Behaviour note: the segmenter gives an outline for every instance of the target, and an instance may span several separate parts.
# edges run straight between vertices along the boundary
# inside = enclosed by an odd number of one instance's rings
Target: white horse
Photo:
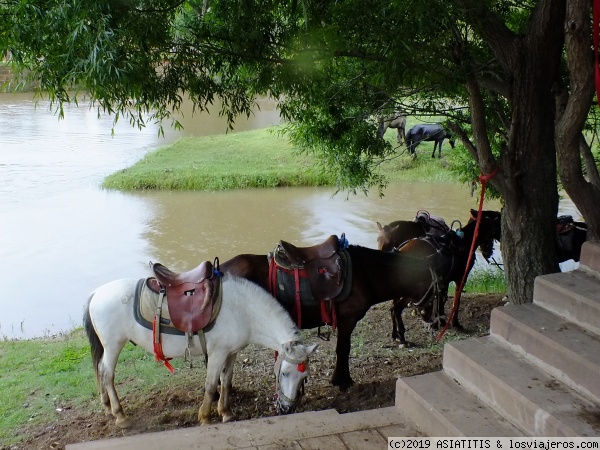
[[[258,344],[280,353],[275,364],[276,386],[276,406],[280,414],[293,413],[301,397],[304,382],[308,375],[308,357],[318,345],[302,345],[300,332],[282,306],[270,295],[260,287],[244,279],[225,275],[222,284],[222,302],[220,311],[210,331],[205,332],[206,347],[208,358],[204,398],[197,418],[201,424],[210,424],[211,404],[216,392],[220,376],[221,392],[218,404],[218,411],[224,423],[234,419],[229,402],[234,364],[237,353],[250,344]],[[90,343],[93,363],[102,402],[116,418],[116,424],[123,429],[131,425],[124,412],[114,386],[114,374],[119,354],[126,343],[130,341],[153,353],[153,332],[140,324],[134,319],[133,302],[138,279],[120,279],[108,283],[96,289],[90,296],[84,315],[84,324]],[[188,348],[187,337],[166,333],[161,335],[164,357],[169,358],[183,356]],[[190,345],[190,355],[203,355],[200,341],[197,335],[192,338]]]

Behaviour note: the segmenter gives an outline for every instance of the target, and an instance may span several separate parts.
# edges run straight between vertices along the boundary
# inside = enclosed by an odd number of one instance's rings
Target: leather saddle
[[[313,297],[320,301],[330,300],[339,296],[343,289],[345,284],[347,262],[348,258],[345,254],[341,255],[340,242],[347,242],[344,235],[340,238],[332,234],[327,240],[320,244],[309,247],[297,247],[287,241],[280,241],[272,253],[276,265],[288,271],[299,270],[304,271]]]
[[[174,326],[184,332],[193,333],[205,328],[215,319],[220,307],[220,274],[218,270],[218,259],[215,258],[215,264],[205,261],[195,268],[189,271],[181,273],[176,273],[159,263],[152,264],[152,268],[161,289],[165,291],[169,314]]]

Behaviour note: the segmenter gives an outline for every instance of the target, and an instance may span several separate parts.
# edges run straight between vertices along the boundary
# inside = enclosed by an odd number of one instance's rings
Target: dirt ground
[[[308,341],[319,342],[319,348],[310,361],[310,376],[303,401],[297,411],[335,409],[341,413],[393,406],[396,378],[442,370],[442,342],[488,334],[490,314],[493,308],[502,304],[502,294],[482,295],[464,295],[461,303],[460,320],[466,331],[459,333],[449,330],[439,344],[435,342],[435,334],[423,327],[422,321],[411,315],[409,309],[403,313],[410,347],[400,349],[391,339],[390,303],[374,306],[359,324],[353,334],[350,368],[355,385],[345,392],[331,386],[330,381],[335,359],[335,335],[327,342],[316,336],[317,330],[309,330],[305,332]],[[66,444],[164,430],[196,426],[198,409],[203,396],[203,377],[198,377],[201,368],[179,369],[181,379],[176,383],[171,383],[166,369],[164,383],[154,387],[150,395],[121,394],[124,409],[135,424],[133,428],[124,431],[116,427],[113,420],[102,408],[99,399],[93,413],[80,411],[76,407],[66,404],[61,407],[58,416],[45,424],[24,430],[25,441],[17,445],[4,447],[0,450],[43,449],[64,449]],[[272,351],[250,346],[239,354],[234,373],[233,411],[239,420],[276,415],[273,405],[274,376]],[[116,387],[119,392],[123,392],[123,384],[140,382],[128,379]],[[196,361],[196,366],[202,366],[202,361]],[[213,411],[214,421],[219,420]]]

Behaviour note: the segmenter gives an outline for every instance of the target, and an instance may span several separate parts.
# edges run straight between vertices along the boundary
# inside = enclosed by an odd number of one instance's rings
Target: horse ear
[[[381,231],[382,231],[383,228],[381,224],[379,223],[381,222],[376,222],[378,227],[378,230]]]
[[[389,233],[393,233],[399,230],[400,226],[401,225],[397,225],[389,231],[391,232]]]

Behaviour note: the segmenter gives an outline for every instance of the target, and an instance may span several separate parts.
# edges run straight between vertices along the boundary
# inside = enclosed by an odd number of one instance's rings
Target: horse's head
[[[499,242],[501,241],[501,212],[497,211],[489,210],[482,210],[482,219],[488,219],[491,221],[491,225],[493,229],[493,239]],[[478,211],[474,209],[470,209],[470,217],[469,222],[477,220]]]
[[[494,242],[497,230],[496,229],[495,219],[489,215],[487,215],[485,210],[481,218],[477,240],[478,245],[482,255],[487,262],[493,256],[494,248]]]
[[[383,226],[377,221],[378,230],[379,230],[377,238],[377,246],[378,250],[387,251],[391,251],[395,245],[393,241],[393,233],[399,229],[399,225],[393,226],[387,225]]]
[[[294,412],[303,394],[304,385],[309,373],[308,356],[317,348],[317,344],[309,345],[305,345],[299,342],[286,342],[282,347],[275,364],[276,386],[275,401],[275,405],[279,414],[288,414]]]
[[[449,139],[448,140],[450,144],[452,149],[455,149],[455,139],[454,135],[450,132],[447,131],[445,134],[445,137]]]

